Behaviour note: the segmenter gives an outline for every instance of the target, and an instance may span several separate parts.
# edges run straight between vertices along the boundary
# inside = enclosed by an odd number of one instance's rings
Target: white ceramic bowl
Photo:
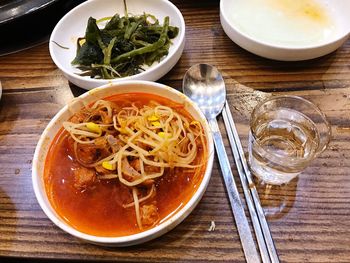
[[[223,29],[230,39],[243,48],[257,55],[271,59],[285,61],[298,61],[316,58],[330,53],[338,48],[348,39],[350,32],[350,15],[349,17],[350,4],[350,0],[316,0],[317,3],[326,7],[330,17],[334,22],[335,28],[335,33],[325,40],[318,43],[312,43],[292,45],[280,43],[273,43],[273,41],[267,41],[260,36],[254,35],[246,30],[242,30],[241,21],[237,22],[237,20],[233,19],[233,14],[237,14],[242,11],[241,5],[237,4],[240,0],[220,0],[220,18]],[[253,10],[256,6],[247,11],[244,23],[253,23],[255,17],[261,15],[258,9]],[[270,34],[273,30],[264,30],[262,25],[254,27],[266,34]],[[246,0],[247,3],[253,0]],[[270,20],[267,16],[265,20]]]
[[[144,71],[136,75],[112,80],[102,79],[93,79],[87,76],[79,76],[80,70],[71,65],[71,61],[75,58],[76,52],[76,39],[85,35],[88,18],[93,17],[96,19],[112,16],[116,13],[123,15],[124,11],[123,0],[89,0],[74,8],[61,19],[54,29],[51,35],[49,45],[50,54],[54,62],[63,73],[66,78],[74,84],[85,89],[91,89],[112,82],[117,82],[127,80],[143,80],[156,81],[172,69],[179,59],[183,51],[185,40],[185,23],[182,14],[174,4],[167,0],[128,0],[127,3],[128,12],[135,15],[139,15],[144,13],[154,14],[161,24],[165,16],[169,16],[170,25],[179,27],[179,33],[177,37],[172,40],[172,44],[169,49],[169,54],[158,63],[156,63]],[[68,48],[66,49],[59,47],[56,43]]]
[[[72,235],[88,242],[108,246],[126,246],[138,244],[155,238],[171,230],[189,215],[198,203],[203,195],[206,189],[211,176],[214,152],[213,140],[206,119],[197,106],[183,94],[165,85],[147,81],[126,81],[107,85],[92,90],[76,98],[57,113],[55,117],[51,120],[41,136],[36,148],[33,160],[32,171],[32,181],[35,194],[38,201],[41,207],[45,213],[58,227]],[[55,136],[61,127],[63,122],[67,120],[75,113],[88,103],[113,95],[127,93],[129,92],[145,92],[164,97],[176,102],[185,104],[185,108],[196,120],[200,121],[204,129],[207,140],[209,156],[205,172],[202,181],[194,194],[185,206],[161,224],[149,230],[134,235],[119,237],[100,237],[87,234],[80,232],[69,225],[57,214],[51,205],[46,193],[43,176],[45,161],[49,148]]]

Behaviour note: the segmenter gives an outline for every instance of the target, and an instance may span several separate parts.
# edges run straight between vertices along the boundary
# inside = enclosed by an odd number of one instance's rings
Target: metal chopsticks
[[[222,112],[223,117],[228,136],[240,179],[250,215],[260,251],[262,260],[265,263],[271,262],[272,263],[278,263],[279,261],[278,255],[263,211],[257,191],[253,182],[252,177],[245,158],[244,153],[235,125],[227,100],[225,106]]]

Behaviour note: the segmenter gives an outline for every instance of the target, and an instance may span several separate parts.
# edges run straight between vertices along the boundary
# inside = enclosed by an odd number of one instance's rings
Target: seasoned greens
[[[136,16],[126,15],[121,17],[116,13],[108,22],[103,29],[99,29],[97,20],[91,17],[89,18],[84,38],[79,38],[77,42],[77,55],[71,63],[83,71],[81,75],[97,78],[110,79],[134,75],[139,73],[144,70],[145,65],[149,66],[158,61],[167,55],[171,44],[171,39],[175,38],[178,34],[179,29],[169,25],[169,17],[165,17],[162,26],[159,22],[153,15],[147,14]]]

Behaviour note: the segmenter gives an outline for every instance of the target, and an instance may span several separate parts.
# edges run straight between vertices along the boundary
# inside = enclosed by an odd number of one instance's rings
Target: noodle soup
[[[185,206],[199,186],[205,173],[208,157],[207,141],[201,124],[192,118],[183,105],[153,94],[139,93],[120,94],[96,101],[72,116],[68,122],[64,122],[62,128],[53,140],[46,158],[44,170],[44,182],[49,201],[57,213],[66,223],[81,232],[96,236],[114,237],[132,235],[152,228],[165,221]]]

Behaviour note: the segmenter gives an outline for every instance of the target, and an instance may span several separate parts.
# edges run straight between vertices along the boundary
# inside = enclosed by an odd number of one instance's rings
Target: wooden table
[[[249,113],[258,100],[272,94],[290,94],[302,96],[316,103],[327,115],[332,125],[333,139],[327,150],[304,171],[298,178],[283,188],[273,188],[268,192],[260,184],[259,191],[281,262],[350,262],[350,70],[350,41],[334,53],[312,61],[289,63],[271,61],[250,54],[233,43],[222,30],[219,19],[219,0],[185,1],[176,0],[176,4],[184,15],[187,27],[185,51],[177,65],[159,81],[177,89],[181,89],[183,73],[193,64],[201,62],[215,64],[224,75],[228,91],[228,98],[244,147],[247,143]],[[67,81],[53,63],[48,53],[48,43],[27,50],[0,58],[0,78],[4,92],[0,102],[0,262],[16,258],[47,259],[111,260],[153,262],[186,261],[221,261],[244,262],[244,257],[223,183],[217,160],[215,160],[210,184],[202,200],[190,216],[174,230],[155,240],[138,246],[125,248],[107,248],[84,243],[60,230],[45,215],[37,203],[31,184],[31,167],[34,150],[40,135],[47,124],[59,109],[74,97],[84,92]],[[215,231],[208,232],[211,221],[215,221]],[[229,145],[226,139],[227,150]]]

